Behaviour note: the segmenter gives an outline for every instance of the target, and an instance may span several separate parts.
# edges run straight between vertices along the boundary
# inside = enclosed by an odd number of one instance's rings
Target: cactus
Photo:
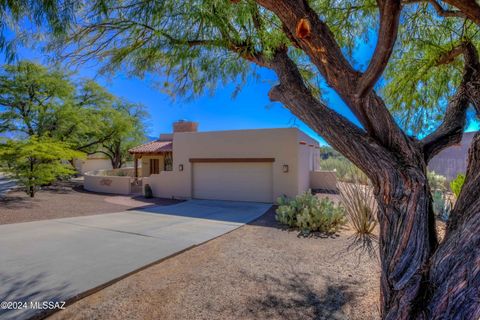
[[[293,199],[282,197],[277,200],[279,206],[276,211],[276,218],[278,222],[293,227],[299,228],[303,234],[308,234],[315,231],[326,233],[335,233],[346,222],[344,208],[336,205],[329,198],[320,199],[309,191],[297,196]]]

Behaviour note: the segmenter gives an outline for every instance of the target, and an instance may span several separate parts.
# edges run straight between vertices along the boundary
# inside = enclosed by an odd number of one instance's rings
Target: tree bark
[[[375,185],[375,192],[379,210],[378,219],[380,228],[379,247],[381,262],[381,309],[382,319],[411,319],[422,307],[422,302],[428,298],[428,288],[426,282],[428,275],[428,263],[430,257],[438,245],[435,227],[435,219],[432,206],[432,200],[426,176],[425,166],[420,162],[416,167],[410,165],[395,169],[389,169],[381,184]]]
[[[469,151],[469,163],[465,183],[449,220],[447,232],[444,240],[439,248],[432,257],[430,270],[429,283],[432,292],[425,318],[432,319],[480,319],[480,198],[479,194],[480,186],[480,134],[476,133]]]

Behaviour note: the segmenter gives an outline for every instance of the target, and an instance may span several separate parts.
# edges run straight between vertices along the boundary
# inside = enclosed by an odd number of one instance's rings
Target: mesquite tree
[[[480,135],[474,138],[470,152],[465,184],[451,215],[446,234],[440,243],[437,237],[431,195],[425,169],[431,158],[445,148],[459,142],[466,124],[467,109],[472,106],[480,115],[479,76],[480,66],[477,49],[480,18],[480,6],[473,0],[424,1],[420,0],[343,0],[247,0],[117,1],[97,0],[78,4],[79,16],[66,32],[57,32],[52,46],[65,53],[64,58],[80,62],[95,58],[105,63],[104,71],[127,70],[141,76],[146,72],[158,72],[172,80],[164,82],[166,89],[179,94],[195,94],[214,89],[218,81],[243,83],[251,75],[259,76],[257,67],[273,70],[278,80],[268,95],[274,101],[280,102],[368,175],[372,182],[379,209],[381,272],[381,315],[385,319],[480,319]],[[352,57],[359,40],[376,33],[376,47],[366,67],[357,66]],[[335,91],[354,114],[358,123],[352,122],[329,107],[322,97],[329,90]]]

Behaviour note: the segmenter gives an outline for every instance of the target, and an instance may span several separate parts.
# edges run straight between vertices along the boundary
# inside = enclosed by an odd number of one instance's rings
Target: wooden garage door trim
[[[270,162],[274,162],[276,158],[191,158],[190,157],[189,162],[194,163],[229,163],[227,162],[233,163],[237,163],[241,162],[246,163]]]

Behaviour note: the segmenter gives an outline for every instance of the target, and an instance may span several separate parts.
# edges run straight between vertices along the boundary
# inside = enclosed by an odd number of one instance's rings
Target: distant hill
[[[433,157],[428,166],[430,170],[447,177],[448,181],[454,178],[460,173],[465,173],[467,164],[468,150],[471,144],[472,140],[474,136],[477,132],[468,132],[464,134],[461,143],[450,147],[445,149],[437,155]]]

